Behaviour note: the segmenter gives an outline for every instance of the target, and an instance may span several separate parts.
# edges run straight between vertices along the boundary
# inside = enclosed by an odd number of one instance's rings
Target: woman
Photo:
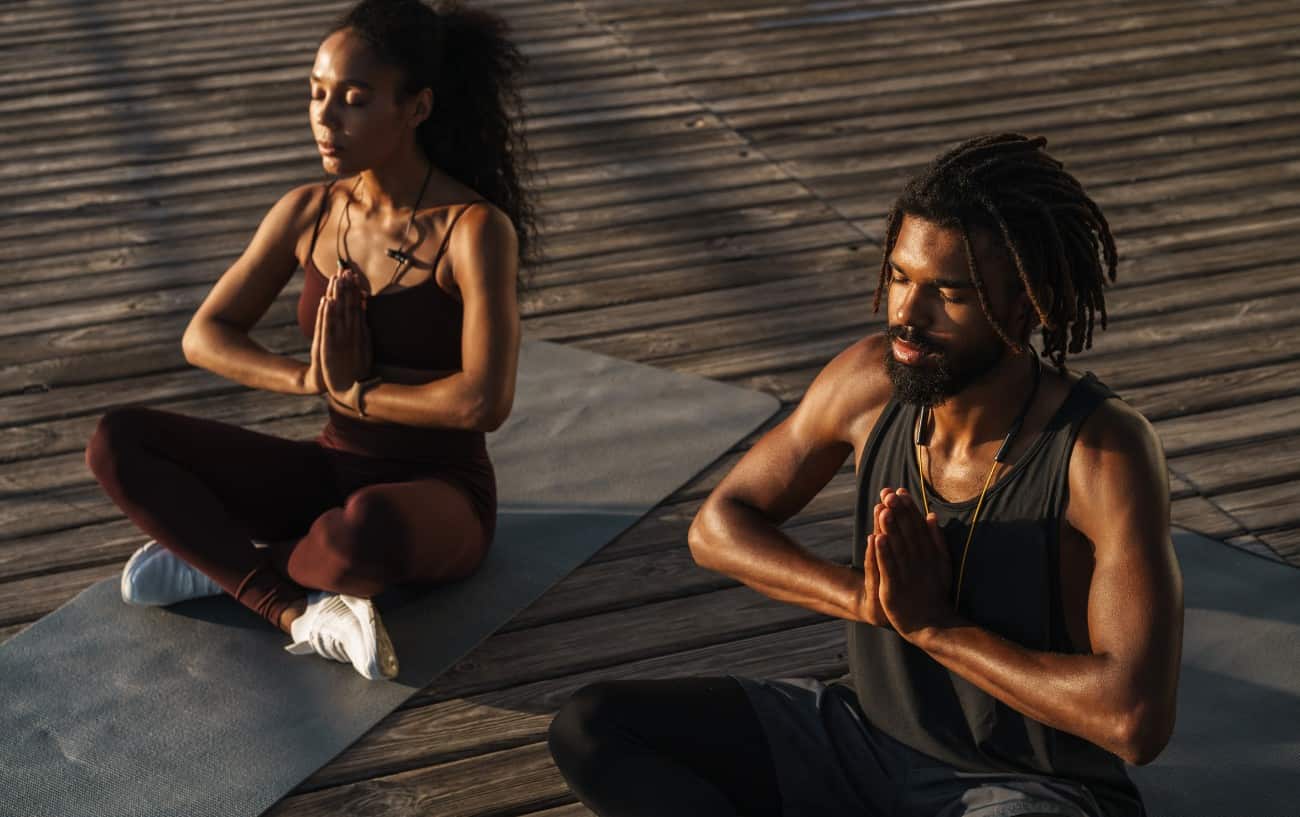
[[[481,563],[493,537],[496,486],[483,435],[503,423],[512,406],[520,331],[516,299],[517,266],[534,244],[532,197],[522,184],[528,148],[509,112],[520,104],[514,80],[522,61],[497,17],[451,4],[431,8],[416,0],[366,0],[351,10],[320,45],[310,77],[310,125],[331,182],[293,189],[272,208],[242,256],[221,276],[182,338],[187,361],[253,388],[326,398],[330,419],[316,442],[289,441],[206,420],[140,408],[113,410],[102,419],[87,449],[87,462],[109,496],[154,541],[137,551],[124,569],[121,592],[129,603],[161,605],[224,591],[293,637],[288,650],[349,662],[366,678],[394,677],[399,665],[370,598],[392,584],[430,585],[465,578]],[[301,265],[305,276],[297,320],[311,344],[307,362],[269,352],[248,333]]]

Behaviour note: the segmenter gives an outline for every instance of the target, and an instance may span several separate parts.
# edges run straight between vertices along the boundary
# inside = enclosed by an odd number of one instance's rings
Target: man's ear
[[[1014,337],[1023,342],[1027,342],[1033,332],[1040,324],[1037,314],[1028,295],[1023,289],[1019,289],[1013,301],[1013,317]]]

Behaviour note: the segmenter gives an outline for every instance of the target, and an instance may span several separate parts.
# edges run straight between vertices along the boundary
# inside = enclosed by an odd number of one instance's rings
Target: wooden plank
[[[1246,532],[1240,523],[1227,515],[1219,507],[1202,497],[1194,496],[1172,501],[1171,506],[1171,520],[1174,525],[1194,531],[1211,538],[1224,539],[1242,535]]]
[[[1300,526],[1288,529],[1259,533],[1259,538],[1281,557],[1293,566],[1300,567]]]
[[[1300,508],[1294,500],[1300,493],[1300,479],[1293,479],[1283,482],[1245,490],[1216,495],[1213,500],[1215,504],[1229,514],[1243,526],[1251,531],[1267,531],[1273,529],[1285,529],[1300,526]]]
[[[1156,424],[1168,453],[1174,455],[1206,451],[1236,443],[1293,435],[1300,429],[1300,395],[1258,402],[1249,406],[1235,407],[1162,421]]]
[[[995,81],[1089,67],[1127,65],[1227,48],[1261,47],[1294,41],[1293,27],[1300,17],[1291,6],[1288,14],[1284,2],[1269,7],[1278,11],[1267,24],[1255,17],[1216,21],[1211,29],[1198,21],[1151,30],[1101,33],[1064,42],[1033,43],[1007,48],[994,61],[985,53],[959,53],[926,61],[926,71],[918,73],[912,63],[890,65],[872,61],[866,55],[859,62],[788,73],[690,84],[698,96],[709,99],[714,110],[726,116],[738,111],[781,105],[792,99],[805,103],[858,96],[864,84],[883,92],[959,82]]]
[[[328,765],[304,782],[296,792],[310,791],[383,774],[431,764],[545,739],[545,731],[555,711],[582,686],[604,680],[687,677],[730,674],[753,677],[810,676],[830,679],[846,673],[843,623],[829,621],[774,633],[656,657],[584,673],[515,686],[462,699],[445,700],[425,706],[400,709]]]

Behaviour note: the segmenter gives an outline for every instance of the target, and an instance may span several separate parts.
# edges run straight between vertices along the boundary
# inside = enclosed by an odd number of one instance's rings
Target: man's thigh
[[[736,677],[748,696],[767,736],[781,793],[784,817],[883,817],[894,813],[905,777],[906,756],[899,751],[902,747],[869,727],[843,698],[847,692],[811,678],[755,679]]]

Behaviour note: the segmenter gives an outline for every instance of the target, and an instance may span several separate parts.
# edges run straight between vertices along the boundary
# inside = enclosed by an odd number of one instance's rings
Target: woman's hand
[[[325,388],[334,399],[341,402],[354,384],[369,377],[372,364],[372,354],[369,335],[365,318],[365,297],[356,273],[347,268],[331,278],[324,297],[320,323],[324,327],[320,337],[319,367]]]
[[[313,337],[310,349],[308,367],[301,377],[304,394],[318,395],[327,392],[321,360],[326,319],[327,299],[323,296],[319,299],[314,327]]]

